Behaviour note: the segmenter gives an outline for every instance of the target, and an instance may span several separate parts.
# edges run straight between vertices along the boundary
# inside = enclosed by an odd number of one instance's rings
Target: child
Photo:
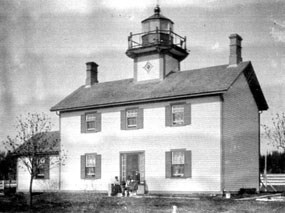
[[[125,196],[125,191],[127,191],[127,196],[129,196],[130,187],[131,181],[131,180],[130,176],[128,176],[126,181],[125,186],[123,193],[123,196]]]
[[[136,195],[136,192],[138,188],[138,184],[137,181],[132,178],[129,185],[129,191],[133,192],[132,193],[132,195]]]

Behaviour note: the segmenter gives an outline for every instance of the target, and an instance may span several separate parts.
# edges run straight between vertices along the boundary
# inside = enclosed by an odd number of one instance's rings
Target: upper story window
[[[178,105],[172,105],[172,124],[175,125],[183,125],[184,123],[184,105],[180,104],[176,104]]]
[[[97,129],[96,128],[96,117],[95,113],[90,113],[85,115],[86,121],[87,132],[88,131]]]
[[[142,129],[143,127],[143,109],[141,108],[131,108],[133,109],[129,109],[121,110],[121,128],[122,130],[137,129]]]
[[[101,113],[97,112],[87,112],[89,113],[82,114],[81,117],[81,133],[89,133],[100,132],[101,130]]]
[[[165,122],[166,126],[181,126],[190,125],[191,123],[191,105],[187,103],[173,103],[175,104],[171,104],[165,107]]]
[[[126,124],[128,128],[137,127],[138,110],[139,109],[129,109],[131,110],[126,110]]]

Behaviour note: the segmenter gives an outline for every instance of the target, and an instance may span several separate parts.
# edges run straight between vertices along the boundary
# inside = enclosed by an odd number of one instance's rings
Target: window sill
[[[126,129],[123,130],[135,130],[142,129],[137,126],[130,127],[126,126]]]
[[[96,133],[100,131],[92,130],[85,130],[87,131],[82,134],[87,133]]]
[[[127,127],[126,130],[136,130],[140,128],[134,127]]]
[[[168,177],[170,178],[166,178],[169,179],[191,179],[193,177]]]
[[[82,178],[85,180],[96,180],[96,177],[84,177],[86,178]]]
[[[181,127],[191,125],[189,124],[173,124],[168,127]]]
[[[40,177],[36,177],[33,179],[38,180],[46,180],[50,178]]]

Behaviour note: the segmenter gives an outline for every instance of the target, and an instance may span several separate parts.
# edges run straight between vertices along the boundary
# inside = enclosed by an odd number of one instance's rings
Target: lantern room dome
[[[157,5],[154,9],[154,15],[151,16],[147,18],[140,22],[142,23],[146,23],[144,22],[150,21],[155,19],[159,19],[168,21],[172,23],[173,24],[174,22],[170,19],[166,17],[159,13],[161,12],[161,11],[159,6]]]
[[[160,7],[157,5],[154,9],[154,14],[141,22],[142,24],[142,30],[143,32],[147,32],[155,30],[158,28],[160,30],[173,30],[173,26],[174,22],[168,18],[160,14]]]

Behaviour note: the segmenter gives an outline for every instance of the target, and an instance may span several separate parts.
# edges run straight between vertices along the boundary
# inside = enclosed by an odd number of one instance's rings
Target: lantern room
[[[157,43],[161,43],[170,44],[173,42],[173,38],[171,34],[171,33],[173,29],[173,23],[171,20],[160,14],[160,9],[158,5],[154,10],[154,15],[142,21],[142,29],[143,33],[145,33],[142,37],[142,45],[145,46]]]

